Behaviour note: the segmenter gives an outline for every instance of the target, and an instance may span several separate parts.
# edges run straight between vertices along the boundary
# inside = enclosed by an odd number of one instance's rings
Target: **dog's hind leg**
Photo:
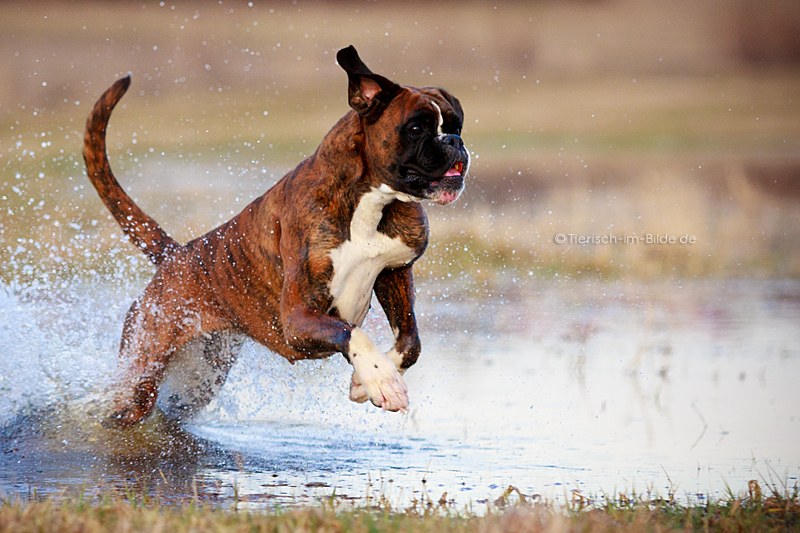
[[[167,280],[157,274],[140,298],[133,304],[126,317],[120,352],[119,375],[115,389],[115,410],[105,425],[126,427],[135,424],[150,414],[156,404],[158,389],[173,354],[189,341],[205,332],[212,332],[228,326],[214,314],[198,303],[198,299],[189,297],[191,292],[186,290],[186,285],[174,278]]]
[[[158,405],[170,419],[187,420],[203,409],[219,392],[226,380],[229,372],[237,358],[244,339],[243,335],[235,330],[229,329],[202,335],[188,342],[178,350],[171,360],[163,383],[160,387]]]

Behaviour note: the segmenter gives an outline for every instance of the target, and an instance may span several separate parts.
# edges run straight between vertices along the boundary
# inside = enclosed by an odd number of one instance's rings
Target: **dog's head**
[[[438,88],[417,88],[400,86],[382,76],[375,74],[362,62],[354,48],[350,46],[337,52],[337,61],[348,74],[349,84],[348,93],[350,105],[360,118],[364,133],[364,151],[371,174],[379,181],[381,190],[391,189],[409,200],[428,199],[440,204],[447,204],[457,199],[463,189],[471,158],[460,136],[464,117],[460,102],[445,90]]]

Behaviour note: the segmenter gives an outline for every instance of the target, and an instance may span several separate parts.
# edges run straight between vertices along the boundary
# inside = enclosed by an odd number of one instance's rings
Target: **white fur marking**
[[[380,185],[378,191],[382,192],[382,193],[394,195],[397,200],[404,202],[419,202],[423,199],[406,193],[402,193],[394,190],[388,185],[384,183]]]
[[[435,108],[438,114],[438,118],[437,131],[438,135],[442,135],[443,133],[442,127],[443,125],[443,116],[440,108],[435,102],[431,102],[432,104]]]
[[[364,401],[363,392],[377,406],[390,411],[404,410],[408,407],[408,390],[395,364],[375,346],[362,329],[357,327],[352,330],[348,351],[354,370],[354,375],[351,387],[351,399],[355,401]]]
[[[343,320],[358,326],[362,324],[367,312],[373,290],[375,280],[383,269],[400,267],[415,259],[414,251],[402,242],[400,238],[391,238],[377,231],[377,227],[382,217],[384,206],[396,199],[400,199],[401,193],[395,192],[387,186],[388,191],[375,188],[362,196],[354,212],[350,225],[350,238],[330,252],[333,268],[333,276],[328,287],[333,298],[332,308],[335,307]]]

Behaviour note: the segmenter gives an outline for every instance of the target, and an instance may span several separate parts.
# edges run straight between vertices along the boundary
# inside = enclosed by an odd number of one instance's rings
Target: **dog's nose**
[[[464,144],[460,136],[453,134],[449,134],[444,136],[444,143],[455,148],[459,150],[463,148]]]

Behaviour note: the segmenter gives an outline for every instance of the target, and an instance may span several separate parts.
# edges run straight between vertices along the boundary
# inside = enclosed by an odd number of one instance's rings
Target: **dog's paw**
[[[357,403],[362,403],[366,402],[369,398],[367,394],[366,390],[357,375],[354,370],[351,379],[349,397],[350,400]]]
[[[359,403],[363,403],[369,400],[376,406],[389,411],[401,411],[408,408],[408,404],[407,387],[398,372],[398,380],[394,381],[394,386],[391,380],[382,384],[380,383],[373,387],[374,393],[372,397],[369,396],[367,389],[360,381],[355,371],[351,379],[349,399],[354,402]]]
[[[349,394],[349,399],[354,402],[359,403],[363,403],[370,399],[364,386],[354,370],[351,379]],[[398,367],[402,361],[402,356],[393,348],[388,352],[386,353],[386,357],[395,364],[399,374],[401,375],[405,372]]]
[[[359,379],[363,390],[367,398],[376,406],[388,411],[401,411],[408,408],[408,389],[403,379],[392,363],[386,359],[385,364],[374,364],[371,369],[362,370]]]
[[[141,409],[137,409],[136,406],[130,406],[117,410],[101,422],[102,426],[108,429],[125,428],[132,426],[144,418],[147,415]]]
[[[401,367],[403,360],[403,355],[400,353],[393,347],[385,354],[388,359],[394,363],[399,373],[402,375],[405,373],[405,369],[402,369]]]
[[[123,398],[118,399],[115,403],[120,407],[112,413],[109,417],[102,421],[102,425],[107,428],[122,428],[129,427],[143,420],[152,412],[156,402],[157,394],[157,385],[155,379],[148,377],[140,379],[133,391],[132,398],[127,402],[119,401]]]
[[[357,328],[352,331],[349,355],[354,368],[354,375],[351,381],[350,399],[357,402],[362,402],[368,399],[376,406],[388,411],[400,411],[408,408],[408,389],[394,362],[376,348],[361,329]]]

